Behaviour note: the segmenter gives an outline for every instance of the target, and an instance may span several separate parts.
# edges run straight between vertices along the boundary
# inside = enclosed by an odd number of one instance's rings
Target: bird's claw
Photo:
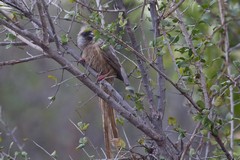
[[[97,78],[97,82],[99,82],[105,79],[107,77],[104,75],[99,75]]]
[[[81,63],[82,64],[86,62],[84,58],[80,58],[78,61],[78,63]]]

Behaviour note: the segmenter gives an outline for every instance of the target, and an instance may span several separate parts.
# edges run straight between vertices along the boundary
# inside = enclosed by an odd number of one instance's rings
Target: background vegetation
[[[238,0],[178,0],[119,0],[113,1],[87,0],[41,0],[37,1],[21,0],[0,0],[0,40],[0,104],[1,108],[0,143],[0,159],[80,159],[96,159],[105,158],[101,117],[100,110],[98,106],[98,96],[106,100],[118,113],[119,130],[124,141],[119,146],[120,150],[115,152],[116,159],[215,159],[239,159],[239,138],[240,66],[239,58],[240,44],[239,28],[240,5]],[[125,87],[123,83],[116,79],[114,86],[113,98],[108,98],[96,82],[94,71],[88,70],[81,64],[77,63],[81,52],[76,45],[77,32],[85,23],[93,27],[96,39],[101,38],[105,40],[107,45],[112,45],[117,50],[117,54],[129,76],[131,87]],[[111,86],[103,80],[102,84],[112,90]],[[132,87],[136,91],[132,96],[129,91]],[[85,77],[90,72],[93,76]]]

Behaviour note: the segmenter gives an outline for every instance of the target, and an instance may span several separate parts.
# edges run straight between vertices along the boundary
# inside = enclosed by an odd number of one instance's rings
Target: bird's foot
[[[97,78],[98,83],[100,81],[101,81],[106,78],[106,75],[99,75]]]
[[[107,78],[107,77],[110,73],[109,71],[108,73],[101,75],[98,76],[97,79],[98,82],[103,80]]]
[[[78,61],[78,63],[81,63],[82,64],[86,62],[84,58],[80,58]]]

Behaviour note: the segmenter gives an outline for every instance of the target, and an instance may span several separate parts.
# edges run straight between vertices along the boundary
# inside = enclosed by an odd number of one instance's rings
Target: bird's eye
[[[93,37],[93,35],[92,31],[85,31],[87,32],[82,32],[81,35],[85,37],[89,37],[87,36]]]

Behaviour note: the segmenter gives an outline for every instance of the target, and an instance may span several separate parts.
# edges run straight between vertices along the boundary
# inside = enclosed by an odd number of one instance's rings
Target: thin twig
[[[13,46],[26,46],[27,44],[23,42],[0,42],[0,46],[6,46],[10,45]]]
[[[201,125],[201,123],[198,123],[193,132],[190,138],[185,147],[183,152],[182,152],[180,160],[184,160],[184,157],[189,149],[189,148],[191,145],[193,141],[193,140],[196,136],[197,132]]]
[[[31,61],[36,60],[42,59],[43,58],[47,58],[48,56],[41,54],[39,55],[38,55],[30,57],[20,59],[16,60],[12,60],[0,62],[0,66],[14,65],[17,64]]]
[[[151,116],[155,122],[155,127],[158,128],[162,126],[162,122],[161,120],[163,119],[165,110],[166,102],[166,93],[165,80],[161,74],[158,74],[157,81],[158,87],[157,91],[157,95],[158,103],[156,109],[158,110],[154,110],[150,111],[152,115]],[[152,25],[154,33],[154,41],[156,42],[158,37],[160,37],[160,29],[159,25],[160,23],[160,19],[159,14],[157,10],[157,2],[156,0],[152,0],[148,3],[150,3],[150,12],[152,21]],[[156,65],[159,70],[163,73],[164,73],[163,58],[162,56],[158,55],[157,54],[162,51],[162,48],[156,47],[154,47],[154,53],[157,58],[156,59]]]
[[[228,51],[229,53],[240,48],[240,43],[238,43],[238,44],[230,48],[229,49]]]
[[[110,12],[115,13],[124,12],[124,10],[116,10],[102,9],[97,9],[93,8],[88,5],[87,5],[84,3],[78,0],[76,0],[76,4],[77,3],[83,6],[92,11],[103,12],[101,13],[105,12],[109,12],[112,13]]]
[[[84,136],[85,136],[85,132],[84,134],[75,123],[70,119],[69,120],[78,131]]]
[[[42,42],[46,45],[48,45],[49,41],[47,29],[48,27],[47,28],[46,16],[45,16],[42,4],[41,5],[40,1],[37,1],[37,6],[39,14],[40,19],[42,26]]]
[[[48,19],[51,29],[52,33],[53,33],[53,37],[55,41],[55,42],[58,52],[60,51],[60,42],[58,37],[56,33],[54,25],[49,13],[48,7],[45,1],[46,0],[42,0],[42,3],[44,7],[44,9],[46,13],[46,15]]]
[[[40,145],[34,141],[32,141],[35,145],[43,151],[48,155],[50,155],[48,156],[55,160],[58,160],[52,155],[50,154],[52,153],[50,153]]]
[[[123,133],[129,148],[131,148],[131,145],[128,138],[126,133],[124,127],[122,127]]]
[[[127,14],[129,14],[140,8],[144,5],[144,4],[145,3],[141,4],[127,11]]]
[[[181,6],[180,5],[186,0],[182,0],[180,1],[176,4],[167,12],[163,15],[163,17],[164,19],[168,17],[170,15],[177,9]]]
[[[226,23],[225,25],[225,10],[224,3],[226,3],[222,0],[218,0],[218,3],[220,15],[221,24],[223,25],[223,30],[224,30],[223,34],[224,42],[225,62],[225,64],[227,68],[227,75],[231,80],[232,78],[231,71],[231,67],[229,63],[229,42],[228,27]],[[230,126],[230,146],[231,150],[230,152],[231,156],[233,156],[234,144],[234,119],[233,121],[234,115],[234,104],[233,91],[233,87],[231,84],[229,87],[229,91],[230,109],[230,119],[231,117]]]

